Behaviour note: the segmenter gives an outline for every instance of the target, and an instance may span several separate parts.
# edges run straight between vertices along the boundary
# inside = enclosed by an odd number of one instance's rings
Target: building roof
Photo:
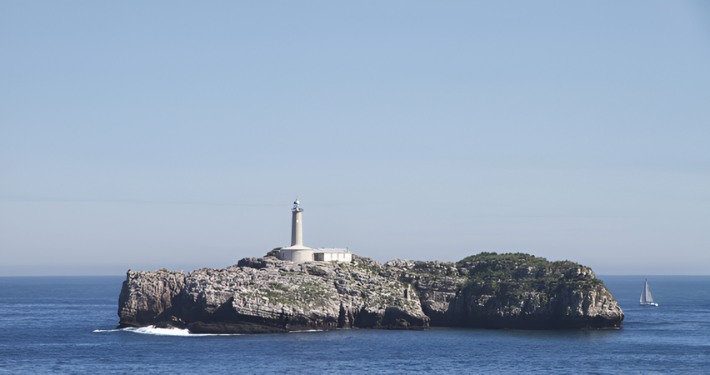
[[[348,248],[317,248],[313,250],[316,253],[348,253],[350,252]]]

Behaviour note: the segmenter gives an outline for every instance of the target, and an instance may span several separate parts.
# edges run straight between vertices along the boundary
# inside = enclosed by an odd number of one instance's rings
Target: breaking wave
[[[124,331],[132,332],[136,333],[153,335],[168,336],[191,336],[189,329],[169,328],[158,328],[154,326],[148,326],[146,327],[132,327],[121,329]]]
[[[102,330],[94,330],[93,333],[110,332],[122,332],[120,331],[129,332],[143,334],[165,336],[181,336],[185,337],[210,336],[239,335],[240,334],[197,334],[191,333],[188,329],[170,328],[160,328],[153,326],[148,326],[146,327],[131,327],[118,329]]]

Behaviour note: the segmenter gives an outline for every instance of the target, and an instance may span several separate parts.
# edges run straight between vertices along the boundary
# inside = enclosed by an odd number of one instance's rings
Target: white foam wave
[[[154,326],[149,326],[145,327],[140,327],[136,328],[132,327],[122,329],[125,331],[143,334],[157,335],[166,336],[193,336],[188,329],[170,328],[158,328]]]
[[[242,335],[240,334],[199,334],[191,333],[188,329],[170,328],[160,328],[153,326],[149,326],[145,327],[131,327],[119,329],[101,330],[94,330],[93,333],[110,332],[119,332],[123,331],[128,332],[143,334],[165,336],[180,336],[184,337],[211,336],[223,336]]]

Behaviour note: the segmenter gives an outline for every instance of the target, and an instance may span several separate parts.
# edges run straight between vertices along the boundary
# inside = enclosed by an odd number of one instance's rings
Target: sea
[[[621,305],[626,317],[621,330],[548,331],[433,328],[425,331],[397,331],[358,329],[285,333],[281,334],[197,335],[184,330],[150,328],[118,329],[117,302],[124,276],[74,277],[0,277],[0,373],[303,373],[600,373],[646,374],[659,373],[710,373],[710,276],[599,276]],[[643,307],[638,304],[645,277],[658,307]]]

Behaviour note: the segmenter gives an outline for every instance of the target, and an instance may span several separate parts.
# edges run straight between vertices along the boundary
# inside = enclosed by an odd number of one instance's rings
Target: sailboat
[[[640,298],[640,305],[643,306],[658,306],[658,303],[654,303],[653,300],[652,296],[649,290],[647,279],[646,278],[644,289]]]

